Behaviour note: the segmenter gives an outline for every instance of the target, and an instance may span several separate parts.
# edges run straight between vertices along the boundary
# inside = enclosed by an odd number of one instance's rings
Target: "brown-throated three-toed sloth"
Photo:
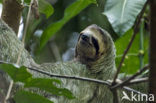
[[[105,80],[112,79],[115,71],[115,49],[113,41],[110,35],[106,31],[94,24],[94,25],[89,26],[80,33],[76,47],[75,52],[75,60],[69,62],[57,63],[53,64],[51,63],[47,63],[40,65],[39,69],[40,68],[51,73],[55,73],[63,75],[77,76],[84,77],[93,78],[101,80]],[[106,86],[94,83],[77,80],[75,80],[61,79],[63,83],[62,82],[62,86],[68,88],[76,97],[76,99],[71,100],[67,99],[64,97],[60,97],[50,98],[56,103],[111,103],[112,101],[112,95],[108,88]],[[37,74],[36,76],[41,76]]]
[[[69,62],[55,63],[47,63],[37,66],[37,68],[44,70],[50,73],[53,73],[63,75],[77,76],[84,77],[92,78],[101,80],[105,80],[112,79],[115,71],[115,49],[113,41],[108,33],[104,30],[96,25],[91,25],[81,32],[79,37],[78,40],[75,51],[75,58],[74,60]],[[112,94],[107,87],[103,85],[90,82],[83,81],[77,80],[61,79],[62,83],[62,87],[67,88],[72,92],[76,98],[71,100],[67,99],[68,98],[57,96],[59,97],[55,96],[50,97],[50,99],[54,101],[56,103],[112,103]],[[0,60],[7,61],[7,62],[16,63],[20,51],[22,50],[21,55],[21,59],[19,63],[19,65],[24,65],[29,67],[32,66],[32,67],[36,66],[35,63],[29,54],[24,48],[22,43],[18,40],[14,32],[0,19]],[[34,75],[36,77],[41,77],[41,76],[45,77],[46,76],[32,71],[31,71]]]

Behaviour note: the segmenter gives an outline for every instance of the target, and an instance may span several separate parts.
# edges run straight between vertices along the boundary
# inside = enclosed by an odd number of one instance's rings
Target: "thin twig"
[[[138,71],[138,72],[126,80],[121,83],[117,84],[116,85],[112,87],[112,89],[116,88],[121,87],[128,83],[133,79],[144,72],[145,71],[149,68],[149,65],[146,66]]]
[[[5,98],[4,103],[7,103],[7,101],[10,97],[11,91],[13,87],[14,82],[15,81],[11,80],[9,86],[7,93]],[[21,56],[23,49],[22,47],[17,58],[16,64],[19,65],[21,57]]]
[[[142,68],[144,64],[144,20],[142,18],[141,22],[140,31],[140,38],[139,42],[140,40],[139,45],[139,50],[140,48],[139,53],[139,58],[140,64],[140,68]]]
[[[145,10],[149,0],[147,0],[143,8],[137,18],[134,26],[134,31],[130,41],[126,49],[123,54],[122,58],[119,65],[117,69],[117,71],[114,77],[113,82],[114,83],[115,83],[121,68],[123,63],[125,59],[125,57],[129,50],[131,46],[138,31],[138,29],[140,22]]]
[[[13,87],[14,82],[15,81],[11,80],[9,86],[5,99],[4,103],[7,103],[7,101],[10,97],[11,92]],[[22,55],[23,48],[21,48],[19,52],[19,54],[17,58],[16,64],[19,65],[21,58],[21,53]],[[23,44],[23,46],[24,46],[24,45]]]
[[[6,97],[5,98],[4,103],[7,103],[7,101],[10,97],[11,92],[13,85],[14,81],[13,83],[13,80],[11,80],[9,86]]]
[[[31,1],[28,12],[26,20],[24,29],[23,33],[22,42],[25,43],[26,34],[30,20],[31,12],[31,7],[34,1],[35,0],[31,0]]]
[[[141,92],[131,88],[126,86],[122,87],[124,88],[120,88],[123,89],[129,92],[133,92],[139,94],[145,94]]]
[[[32,70],[36,72],[38,72],[42,74],[46,75],[50,77],[54,77],[61,78],[70,79],[81,80],[85,81],[92,82],[105,85],[110,86],[112,85],[109,83],[109,82],[101,80],[94,79],[90,78],[82,77],[74,76],[62,75],[54,74],[41,70],[38,68],[35,69],[35,68],[28,67],[28,69]]]
[[[141,83],[148,82],[149,78],[147,77],[143,78],[138,78],[130,81],[129,83],[125,84],[126,85],[131,86],[129,85]]]

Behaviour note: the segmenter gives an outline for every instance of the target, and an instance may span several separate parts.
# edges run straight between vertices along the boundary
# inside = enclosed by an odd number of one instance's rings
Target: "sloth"
[[[75,48],[75,57],[73,61],[56,63],[52,63],[36,64],[35,62],[30,55],[24,48],[23,44],[18,39],[12,29],[10,28],[0,19],[0,60],[6,61],[12,63],[16,63],[19,53],[22,49],[21,55],[21,59],[19,63],[19,65],[24,65],[28,67],[36,67],[47,72],[62,75],[76,76],[83,77],[92,78],[100,80],[107,80],[112,79],[115,71],[116,71],[115,66],[115,52],[116,52],[115,48],[114,43],[109,33],[100,27],[94,24],[89,26],[82,31],[79,36],[76,47]],[[66,97],[53,95],[48,98],[53,101],[55,102],[53,103],[113,103],[112,99],[113,97],[111,92],[109,88],[101,84],[97,84],[95,83],[77,80],[65,79],[59,79],[63,82],[61,86],[68,89],[72,92],[75,97],[75,99],[67,99]],[[44,75],[36,72],[30,71],[33,75],[35,77],[47,77]],[[6,87],[0,87],[6,91],[9,89]],[[1,70],[0,72],[0,78],[5,76],[5,74],[1,76]]]
[[[76,76],[92,78],[101,80],[105,80],[112,79],[115,71],[115,47],[112,39],[108,32],[104,30],[100,27],[94,24],[89,26],[80,33],[77,44],[75,50],[75,58],[73,61],[51,64],[53,63],[45,63],[40,65],[39,68],[50,73],[54,73],[62,75]],[[76,98],[71,100],[68,99],[64,97],[60,97],[54,96],[56,97],[50,97],[50,99],[56,103],[107,103],[112,103],[112,94],[110,90],[106,86],[99,84],[84,81],[76,80],[60,79],[62,82],[62,87],[64,87],[68,89],[73,93]],[[40,77],[42,75],[36,74],[35,75],[36,77]]]

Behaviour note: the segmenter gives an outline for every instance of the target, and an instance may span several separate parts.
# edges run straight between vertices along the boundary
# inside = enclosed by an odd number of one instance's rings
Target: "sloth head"
[[[90,66],[91,66],[97,63],[104,62],[105,62],[105,59],[109,59],[109,58],[114,60],[115,56],[115,50],[113,40],[112,41],[111,37],[108,32],[107,32],[98,26],[94,24],[89,26],[80,33],[76,47],[75,56],[76,59],[82,63],[87,65]]]

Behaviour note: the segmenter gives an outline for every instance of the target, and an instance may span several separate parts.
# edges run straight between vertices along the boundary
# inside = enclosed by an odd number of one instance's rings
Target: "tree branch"
[[[27,14],[27,18],[26,18],[25,26],[24,26],[23,37],[22,38],[22,42],[25,43],[26,33],[27,33],[27,30],[30,22],[31,14],[34,14],[35,16],[37,15],[38,16],[39,14],[36,14],[35,12],[37,11],[36,9],[38,9],[38,2],[36,0],[31,0],[30,6],[29,6],[28,14]],[[36,7],[37,6],[37,7]],[[33,12],[33,13],[32,12]],[[34,13],[35,13],[35,14]],[[35,14],[36,14],[36,15]],[[39,18],[39,17],[38,18]]]
[[[14,83],[12,79],[9,85],[9,86],[6,97],[5,98],[4,103],[8,103],[7,102],[10,97],[11,91]]]
[[[19,0],[3,0],[3,6],[2,15],[1,16],[4,21],[13,29],[17,36],[18,32],[19,26],[22,13],[23,8],[23,4],[22,6],[18,1]]]
[[[125,86],[121,89],[123,89],[129,92],[133,92],[139,94],[143,94],[145,93],[141,93],[141,92],[134,89],[130,88],[126,86]]]
[[[121,68],[123,63],[125,59],[125,57],[129,50],[133,42],[138,31],[138,29],[140,22],[145,10],[148,3],[148,0],[147,0],[142,10],[138,16],[135,23],[134,27],[134,31],[130,41],[126,49],[123,54],[122,58],[119,65],[117,69],[117,71],[115,75],[112,83],[115,83]]]
[[[124,86],[124,85],[128,83],[133,79],[144,72],[146,70],[149,68],[149,65],[146,65],[145,67],[141,69],[135,74],[126,80],[121,83],[117,84],[111,88],[113,89]]]
[[[131,80],[129,83],[128,83],[124,85],[129,85],[127,86],[134,84],[143,83],[144,82],[148,82],[149,80],[149,78],[147,77],[143,78],[139,78]]]
[[[54,74],[47,72],[44,71],[39,69],[40,68],[35,68],[37,69],[29,67],[27,68],[36,72],[38,72],[42,74],[46,75],[50,77],[54,77],[61,78],[70,79],[81,80],[85,81],[92,82],[105,85],[110,86],[111,84],[109,82],[101,80],[94,79],[90,78],[82,77],[74,76],[62,75]]]

